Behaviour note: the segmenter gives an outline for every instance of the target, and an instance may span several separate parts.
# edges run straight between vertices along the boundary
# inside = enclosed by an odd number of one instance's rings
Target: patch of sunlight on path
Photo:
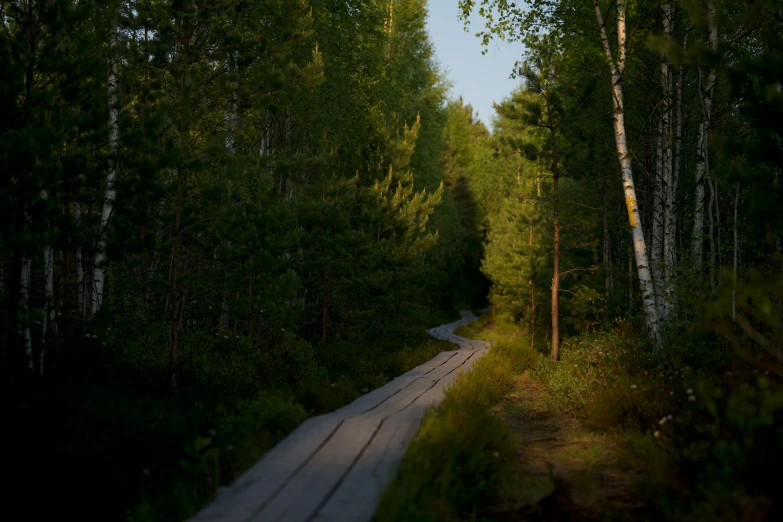
[[[456,329],[477,318],[470,312],[461,311],[461,320],[427,330],[431,336],[457,344],[458,350],[442,352],[432,359],[336,411],[308,419],[249,469],[231,486],[220,490],[216,499],[187,522],[221,521],[226,522],[363,522],[371,520],[381,495],[392,479],[427,409],[438,404],[443,399],[445,388],[489,350],[490,343],[468,339],[454,334]]]

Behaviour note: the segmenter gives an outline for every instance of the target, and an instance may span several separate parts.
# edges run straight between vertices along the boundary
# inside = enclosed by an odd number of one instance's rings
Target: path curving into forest
[[[249,469],[230,487],[221,489],[216,499],[187,522],[223,521],[228,522],[365,522],[371,520],[380,497],[392,479],[427,409],[439,403],[443,399],[445,388],[489,350],[489,342],[466,339],[453,333],[456,329],[476,319],[473,313],[462,311],[460,320],[428,330],[433,337],[459,345],[457,350],[442,352],[432,359],[336,411],[308,419]]]

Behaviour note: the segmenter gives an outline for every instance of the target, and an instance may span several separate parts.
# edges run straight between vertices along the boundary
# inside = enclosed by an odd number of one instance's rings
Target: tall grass
[[[383,497],[376,512],[377,522],[479,520],[493,503],[500,484],[511,474],[514,457],[514,446],[509,429],[492,413],[493,406],[512,390],[519,374],[534,364],[535,354],[527,349],[524,341],[511,342],[507,340],[494,344],[488,353],[474,365],[471,371],[461,376],[446,392],[443,402],[427,414],[405,457],[397,476]]]

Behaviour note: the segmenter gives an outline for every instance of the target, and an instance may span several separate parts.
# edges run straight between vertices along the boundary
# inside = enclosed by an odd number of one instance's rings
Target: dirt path
[[[639,501],[636,487],[640,474],[623,464],[616,437],[609,434],[599,434],[583,429],[577,421],[548,407],[543,399],[546,389],[537,381],[525,373],[518,381],[514,391],[497,407],[497,412],[514,430],[517,440],[517,470],[515,483],[509,487],[494,513],[498,521],[526,520],[549,521],[625,520],[642,521],[647,520],[644,504]]]
[[[489,348],[488,342],[470,340],[453,334],[456,329],[476,318],[471,312],[461,312],[462,318],[458,321],[431,329],[429,335],[458,344],[458,350],[442,352],[434,358],[334,412],[308,419],[241,476],[231,487],[223,488],[215,501],[192,518],[190,522],[222,521],[229,522],[297,522],[316,521],[363,522],[371,519],[381,495],[393,477],[427,409],[441,402],[446,387],[461,373],[467,371]]]

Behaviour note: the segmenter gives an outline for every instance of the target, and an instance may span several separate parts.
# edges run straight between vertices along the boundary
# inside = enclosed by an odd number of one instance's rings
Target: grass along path
[[[487,342],[461,340],[453,336],[453,330],[476,317],[464,312],[461,320],[434,329],[440,338],[455,343],[459,349],[442,352],[432,359],[334,412],[308,419],[241,476],[232,486],[224,489],[215,501],[197,514],[191,521],[258,522],[284,520],[288,522],[330,521],[363,522],[370,520],[379,498],[398,466],[426,410],[439,403],[447,386],[466,371],[487,352]]]
[[[495,323],[487,315],[455,332],[460,336],[494,342],[490,352],[448,390],[443,403],[427,415],[407,454],[396,479],[383,498],[376,514],[377,522],[491,520],[501,521],[648,520],[651,514],[638,487],[645,477],[654,472],[660,449],[654,437],[640,430],[598,427],[594,421],[606,415],[601,407],[589,407],[589,399],[596,397],[593,377],[582,372],[566,351],[562,361],[552,364],[546,355],[530,348],[530,338],[520,335],[518,327],[502,322]]]
[[[623,441],[621,435],[596,433],[586,429],[576,419],[553,408],[545,398],[548,390],[527,371],[518,379],[512,392],[505,396],[495,409],[495,414],[512,430],[516,452],[514,462],[514,478],[502,491],[498,503],[492,510],[497,520],[518,520],[527,516],[534,517],[538,520],[646,520],[645,503],[640,500],[637,488],[642,473],[633,469],[624,459],[620,446]]]

